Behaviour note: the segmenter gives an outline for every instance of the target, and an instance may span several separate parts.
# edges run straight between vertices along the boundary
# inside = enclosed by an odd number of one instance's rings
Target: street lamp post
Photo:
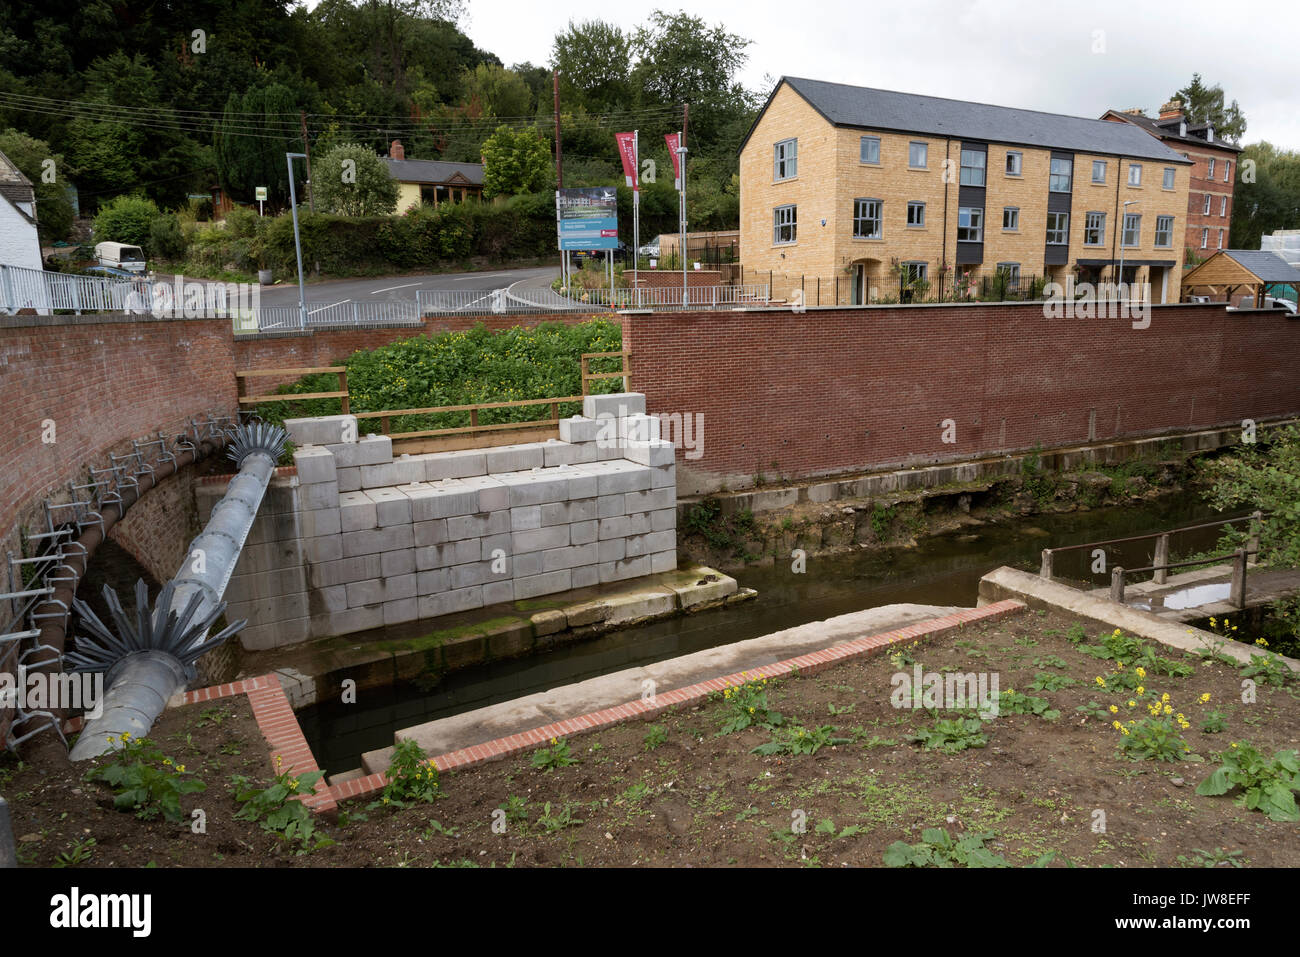
[[[1136,205],[1139,201],[1132,200],[1123,202],[1123,210],[1121,216],[1120,229],[1121,233],[1120,240],[1120,249],[1119,272],[1118,281],[1116,287],[1118,296],[1123,296],[1124,280],[1123,274],[1124,254],[1124,244],[1125,222],[1127,215],[1127,208],[1132,205]]]
[[[298,280],[300,296],[299,304],[300,310],[300,327],[305,329],[307,316],[305,300],[305,287],[299,225],[296,203],[296,192],[293,167],[293,159],[307,159],[306,153],[286,153],[286,160],[288,168],[291,197],[291,206],[297,262]]]

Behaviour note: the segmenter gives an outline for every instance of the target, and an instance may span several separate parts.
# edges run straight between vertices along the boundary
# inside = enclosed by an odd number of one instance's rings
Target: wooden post
[[[1230,601],[1239,609],[1245,609],[1245,592],[1247,555],[1245,549],[1239,549],[1235,552],[1230,595]]]
[[[1157,537],[1154,560],[1155,567],[1153,579],[1156,584],[1165,584],[1168,576],[1168,569],[1162,566],[1168,565],[1169,555],[1169,534],[1163,534]]]
[[[621,359],[624,374],[623,379],[623,392],[631,392],[630,379],[630,362],[631,354],[625,351],[624,352]]]
[[[341,398],[341,412],[345,415],[350,414],[350,399],[348,392],[347,374],[346,371],[338,372],[338,390],[344,394]]]
[[[588,393],[588,376],[589,368],[588,366],[589,360],[585,355],[580,358],[580,365],[582,384],[582,395],[585,397]]]
[[[1040,577],[1047,580],[1051,580],[1053,575],[1053,554],[1052,549],[1042,549],[1041,558]]]
[[[1117,566],[1112,569],[1112,573],[1110,591],[1110,600],[1114,602],[1122,604],[1124,601],[1125,583],[1124,578],[1124,568]]]
[[[478,414],[478,409],[470,409],[470,424],[475,427],[479,425]]]
[[[558,403],[550,402],[551,417],[552,421],[558,423],[559,419],[558,412]]]
[[[1250,530],[1247,548],[1248,548],[1248,561],[1252,560],[1252,555],[1254,563],[1258,563],[1262,520],[1262,511],[1256,510],[1251,514]]]
[[[381,424],[382,434],[389,435],[391,428],[391,422],[389,416],[386,415],[381,418]]]

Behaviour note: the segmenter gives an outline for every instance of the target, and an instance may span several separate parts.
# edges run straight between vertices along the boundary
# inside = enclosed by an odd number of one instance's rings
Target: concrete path
[[[1004,566],[982,577],[979,588],[980,606],[1008,598],[1016,598],[1035,608],[1052,608],[1071,613],[1108,629],[1119,628],[1130,634],[1153,640],[1172,648],[1193,653],[1213,650],[1242,663],[1248,663],[1251,656],[1260,654],[1260,649],[1237,641],[1226,640],[1222,636],[1168,620],[1143,609],[1110,601],[1108,595],[1082,591],[1057,581],[1044,579],[1035,574]],[[1278,654],[1279,659],[1293,671],[1300,672],[1300,662]]]
[[[897,604],[868,609],[794,627],[776,633],[610,674],[442,719],[397,732],[396,740],[415,739],[428,754],[441,754],[618,705],[641,697],[651,689],[658,693],[769,664],[873,634],[881,633],[962,610],[954,607],[911,604]],[[391,759],[391,747],[363,754],[363,769],[368,774],[385,770]]]
[[[1231,565],[1218,565],[1169,576],[1165,584],[1159,585],[1150,580],[1125,587],[1125,605],[1150,612],[1170,621],[1187,622],[1213,616],[1230,617],[1240,613],[1241,609],[1229,601],[1232,573]],[[1250,565],[1246,577],[1245,608],[1261,607],[1300,590],[1300,569],[1272,568]],[[1090,590],[1091,595],[1109,598],[1108,587]]]

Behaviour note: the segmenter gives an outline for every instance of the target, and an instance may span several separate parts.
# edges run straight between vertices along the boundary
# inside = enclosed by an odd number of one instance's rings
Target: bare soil
[[[752,754],[771,734],[758,728],[720,736],[725,703],[717,701],[569,739],[576,765],[539,771],[525,754],[442,776],[442,799],[400,810],[351,801],[325,829],[337,844],[300,857],[257,825],[232,819],[237,807],[226,783],[229,773],[271,776],[266,750],[243,700],[221,703],[222,723],[202,719],[203,705],[167,713],[154,737],[200,770],[209,790],[187,801],[208,811],[208,834],[114,811],[106,787],[81,781],[82,769],[62,771],[0,765],[0,786],[13,804],[16,835],[39,837],[19,844],[29,863],[47,866],[75,840],[93,835],[97,844],[87,865],[456,866],[882,866],[884,852],[895,840],[916,844],[925,828],[944,828],[955,838],[972,831],[993,831],[988,848],[1018,866],[1055,851],[1051,866],[1189,866],[1203,860],[1197,849],[1253,866],[1300,866],[1300,825],[1272,821],[1226,797],[1201,797],[1194,789],[1217,765],[1215,754],[1244,739],[1266,752],[1300,747],[1300,688],[1259,683],[1256,703],[1242,703],[1242,678],[1236,667],[1154,646],[1157,654],[1193,665],[1190,678],[1151,676],[1146,697],[1167,693],[1191,724],[1184,741],[1203,761],[1131,761],[1118,752],[1119,735],[1106,720],[1074,710],[1090,701],[1126,709],[1131,692],[1112,694],[1094,683],[1114,665],[1083,654],[1066,635],[1075,620],[1057,613],[1029,612],[910,649],[925,671],[997,672],[1000,687],[1048,698],[1059,719],[1004,713],[987,724],[988,746],[947,754],[908,744],[907,735],[932,724],[935,714],[891,706],[891,676],[901,669],[883,655],[768,685],[769,706],[785,715],[786,727],[832,725],[850,741],[801,756]],[[1028,689],[1039,673],[1063,675],[1078,683],[1053,692]],[[1212,735],[1199,729],[1211,709],[1226,716],[1227,730]],[[523,799],[521,816],[494,815],[512,797]],[[663,744],[646,744],[651,724],[662,728]],[[239,755],[221,754],[222,744],[240,748]]]

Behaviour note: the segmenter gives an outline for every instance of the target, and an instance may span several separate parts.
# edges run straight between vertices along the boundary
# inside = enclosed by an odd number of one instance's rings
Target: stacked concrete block
[[[252,623],[245,634],[245,646],[262,647],[377,628],[671,570],[675,567],[675,462],[672,444],[661,440],[658,418],[646,415],[644,395],[628,393],[585,398],[583,415],[560,421],[560,440],[452,452],[395,456],[388,436],[358,437],[354,416],[289,420],[297,477],[274,481],[238,572],[237,601]]]

